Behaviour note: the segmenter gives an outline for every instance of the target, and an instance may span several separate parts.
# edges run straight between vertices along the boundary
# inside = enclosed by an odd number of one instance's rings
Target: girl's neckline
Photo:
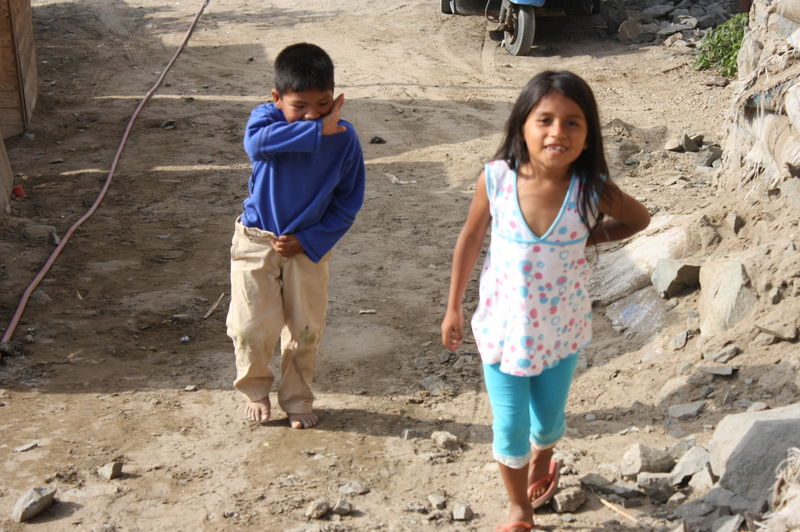
[[[518,187],[520,176],[519,171],[513,170],[514,177],[513,182],[514,186],[513,191],[515,206],[524,226],[533,238],[540,241],[545,240],[551,235],[557,226],[561,219],[568,203],[568,200],[571,194],[576,181],[576,177],[573,173],[569,178],[570,181],[561,203],[559,211],[549,225],[546,231],[540,236],[531,228],[523,213],[519,199]]]

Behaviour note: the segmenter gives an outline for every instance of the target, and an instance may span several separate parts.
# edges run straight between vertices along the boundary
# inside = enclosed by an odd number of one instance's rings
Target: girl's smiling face
[[[544,95],[528,116],[523,126],[523,135],[529,154],[531,167],[550,172],[567,172],[572,164],[588,146],[587,142],[588,126],[586,118],[580,106],[573,100],[555,89]]]

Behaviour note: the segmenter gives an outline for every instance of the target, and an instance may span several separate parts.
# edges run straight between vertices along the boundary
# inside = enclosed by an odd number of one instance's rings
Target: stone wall
[[[726,138],[722,170],[717,179],[720,188],[728,191],[746,187],[761,193],[784,188],[788,186],[794,190],[800,177],[800,0],[754,0],[750,10],[748,27],[738,58],[738,88],[734,97],[728,133]]]

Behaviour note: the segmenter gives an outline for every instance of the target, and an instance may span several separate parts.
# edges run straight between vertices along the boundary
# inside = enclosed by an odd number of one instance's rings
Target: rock
[[[623,477],[635,477],[642,472],[656,473],[669,472],[674,465],[674,461],[667,451],[656,449],[637,443],[629,447],[623,456],[620,466],[620,471]]]
[[[752,342],[754,345],[763,346],[771,345],[777,343],[779,340],[775,336],[766,333],[760,332]]]
[[[798,374],[796,369],[793,363],[787,361],[783,361],[774,366],[758,379],[758,387],[764,390],[776,394],[780,393],[785,387],[793,385]]]
[[[655,398],[657,403],[660,404],[665,402],[675,395],[681,393],[689,384],[687,376],[680,376],[669,379],[661,388],[657,393]]]
[[[709,452],[701,446],[695,446],[680,458],[671,472],[673,485],[680,485],[687,479],[705,468],[709,461]]]
[[[657,263],[651,277],[651,281],[658,294],[663,298],[669,298],[679,294],[688,289],[692,289],[697,287],[699,283],[699,278],[700,266],[682,263],[673,259],[661,259]]]
[[[681,440],[669,447],[668,451],[670,455],[673,459],[678,459],[688,452],[692,447],[696,446],[696,442],[697,438],[695,434],[691,434],[682,438]]]
[[[587,502],[587,494],[578,486],[571,486],[559,490],[554,496],[550,504],[557,513],[564,513],[573,512],[577,510]]]
[[[669,309],[664,302],[652,289],[642,289],[609,305],[606,309],[606,315],[616,330],[643,337],[649,337],[661,330],[667,313]]]
[[[697,369],[704,373],[711,374],[709,375],[728,377],[733,375],[734,369],[728,366],[720,366],[716,367],[706,366],[698,366]]]
[[[749,406],[747,408],[747,412],[756,412],[765,410],[769,408],[767,404],[763,402],[757,401],[758,402],[754,402]]]
[[[318,520],[322,519],[326,517],[331,508],[329,502],[324,499],[318,499],[309,504],[309,505],[306,509],[304,515],[309,518]]]
[[[474,512],[469,505],[461,503],[457,503],[453,505],[452,513],[454,521],[468,521],[472,520],[474,516]]]
[[[787,318],[774,319],[764,322],[756,324],[756,328],[765,333],[771,335],[780,340],[792,342],[798,339],[798,331],[797,322],[795,317],[785,317]]]
[[[726,227],[735,234],[738,234],[741,229],[745,224],[745,222],[739,215],[732,211],[725,216],[724,220]]]
[[[700,268],[700,283],[701,287],[699,307],[701,318],[701,335],[706,336],[720,333],[730,328],[749,315],[757,303],[757,299],[750,286],[750,280],[742,263],[736,260],[728,260],[723,262],[717,261],[709,261]]]
[[[698,416],[704,409],[706,405],[705,400],[699,400],[689,403],[675,404],[668,407],[668,415],[671,417],[682,420],[691,419]]]
[[[436,446],[442,449],[451,450],[456,450],[460,448],[460,445],[456,436],[451,433],[444,431],[436,431],[431,434],[431,438]]]
[[[343,516],[348,515],[352,513],[354,508],[352,504],[348,501],[344,499],[338,499],[334,505],[331,510],[332,513]]]
[[[665,4],[658,4],[647,8],[642,11],[642,15],[649,17],[655,18],[659,18],[664,16],[672,12],[675,8],[674,4],[670,3]]]
[[[13,508],[11,514],[11,520],[18,522],[26,521],[40,513],[52,504],[56,492],[56,488],[49,487],[45,488],[36,487],[29,490],[18,499]]]
[[[362,481],[352,481],[345,484],[339,488],[339,492],[345,495],[358,495],[365,494],[369,492],[371,488],[368,484]]]
[[[580,481],[581,485],[582,485],[588,489],[593,490],[601,491],[611,484],[611,481],[607,479],[601,475],[594,473],[589,473],[581,478]]]
[[[660,259],[687,256],[692,252],[692,240],[685,227],[667,227],[674,218],[666,216],[654,218],[651,222],[651,230],[663,227],[662,231],[652,235],[648,234],[639,237],[620,249],[600,254],[589,282],[589,291],[600,304],[607,305],[647,287],[651,284],[650,275]]]
[[[721,517],[715,520],[711,528],[712,532],[738,532],[740,529],[740,525],[744,522],[744,518],[740,514]]]
[[[722,158],[722,149],[717,146],[711,145],[699,151],[695,159],[696,166],[701,167],[713,167],[714,163]]]
[[[119,477],[121,475],[123,464],[121,461],[113,461],[103,466],[97,470],[98,475],[106,480],[112,480]]]
[[[617,35],[617,39],[625,43],[638,43],[647,42],[647,40],[652,40],[654,36],[648,34],[638,20],[630,18],[620,24]]]
[[[731,344],[726,346],[721,351],[708,351],[702,354],[703,359],[725,364],[742,352],[738,346]]]
[[[714,480],[708,467],[705,467],[701,470],[693,475],[689,482],[689,488],[690,486],[695,493],[705,493],[713,486]]]
[[[800,433],[797,429],[800,424],[800,402],[785,407],[757,412],[751,412],[729,415],[722,419],[716,428],[709,445],[712,472],[719,478],[719,485],[733,493],[754,501],[765,498],[775,481],[775,469],[786,457],[788,449],[792,447],[800,447]]]
[[[422,380],[420,384],[431,396],[440,396],[445,395],[451,392],[452,388],[440,378],[434,375],[432,375]]]
[[[438,509],[442,509],[446,508],[447,501],[444,495],[438,492],[429,495],[428,500],[432,507]]]
[[[678,350],[683,349],[686,345],[688,341],[689,336],[686,330],[678,333],[674,336],[671,341],[671,345],[673,350]]]
[[[38,442],[34,441],[33,441],[14,448],[14,452],[17,453],[27,452],[28,451],[34,449],[38,447]]]
[[[664,503],[677,491],[673,488],[672,481],[672,475],[669,473],[658,473],[642,472],[637,475],[637,486],[642,489],[649,499],[655,503]]]

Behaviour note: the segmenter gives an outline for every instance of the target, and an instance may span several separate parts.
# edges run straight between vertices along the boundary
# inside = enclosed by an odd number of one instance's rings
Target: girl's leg
[[[509,498],[509,509],[507,523],[522,522],[533,523],[533,510],[527,495],[528,463],[530,456],[530,422],[528,406],[530,402],[530,393],[529,378],[510,376],[499,371],[499,364],[489,365],[484,364],[484,376],[493,416],[493,454],[498,463],[500,473]]]
[[[531,421],[530,438],[534,445],[534,449],[529,470],[529,483],[531,484],[547,475],[552,457],[554,444],[563,436],[566,429],[565,412],[569,391],[578,359],[578,352],[564,359],[555,366],[532,378],[530,383],[531,389],[530,415]],[[537,497],[542,494],[532,494]],[[541,491],[546,490],[546,485]]]

